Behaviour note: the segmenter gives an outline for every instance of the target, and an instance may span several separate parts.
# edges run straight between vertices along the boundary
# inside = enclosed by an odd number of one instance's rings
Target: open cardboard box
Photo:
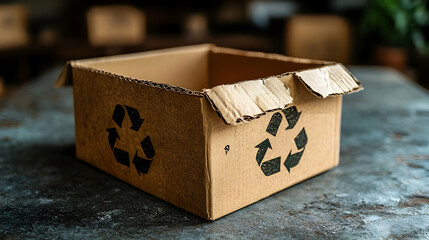
[[[56,86],[73,85],[75,111],[76,145],[77,157],[128,183],[205,219],[214,220],[336,166],[339,161],[340,129],[342,95],[361,90],[363,86],[339,63],[292,58],[286,56],[228,49],[207,44],[110,57],[68,62],[57,81]]]

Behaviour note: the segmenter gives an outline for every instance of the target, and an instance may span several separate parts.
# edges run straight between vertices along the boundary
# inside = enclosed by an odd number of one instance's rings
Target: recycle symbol
[[[263,162],[263,160],[268,149],[268,148],[272,149],[272,147],[269,139],[267,138],[259,144],[255,146],[258,150],[256,156],[256,160],[261,169],[263,173],[267,176],[280,172],[280,167],[281,157],[277,157],[273,159]],[[294,153],[293,154],[291,149],[283,164],[284,164],[289,173],[293,167],[297,166],[303,154],[308,140],[306,132],[304,126],[302,129],[294,139],[298,152]],[[282,110],[288,123],[288,127],[284,130],[289,130],[294,128],[300,117],[301,113],[302,112],[298,112],[296,107],[294,106]],[[276,136],[281,122],[282,122],[282,115],[279,111],[272,116],[272,117],[267,127],[266,132],[270,133],[274,137]]]
[[[144,154],[147,159],[138,156],[138,151],[137,149],[132,160],[132,161],[138,173],[147,174],[151,165],[152,161],[151,159],[155,156],[155,151],[149,136],[148,134],[139,144],[143,150]],[[144,120],[140,115],[137,109],[124,105],[124,106],[117,104],[113,112],[112,119],[120,129],[121,128],[126,112],[127,112],[132,125],[131,125],[130,129],[136,132],[138,132]],[[108,136],[108,141],[111,149],[117,162],[125,166],[130,167],[130,158],[128,152],[117,147],[115,147],[116,140],[121,138],[120,137],[115,127],[113,128],[108,128],[105,130],[109,133]]]

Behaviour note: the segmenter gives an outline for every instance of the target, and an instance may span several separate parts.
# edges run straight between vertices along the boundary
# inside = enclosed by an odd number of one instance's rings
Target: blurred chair
[[[92,46],[134,46],[143,43],[146,35],[146,22],[144,13],[140,10],[131,6],[125,5],[114,5],[110,6],[100,6],[92,7],[87,13],[87,24],[89,41]]]
[[[299,15],[291,18],[286,26],[286,54],[290,56],[306,58],[329,60],[344,63],[349,63],[351,52],[351,43],[350,28],[346,20],[343,18],[335,16],[323,15]]]
[[[27,45],[29,41],[29,36],[27,28],[27,18],[28,12],[26,7],[22,5],[0,5],[0,49],[8,49],[17,47],[21,47]]]
[[[198,40],[203,39],[208,36],[209,31],[208,28],[208,20],[206,16],[204,14],[200,13],[195,13],[187,16],[185,22],[184,27],[186,34],[186,35],[189,39]]]

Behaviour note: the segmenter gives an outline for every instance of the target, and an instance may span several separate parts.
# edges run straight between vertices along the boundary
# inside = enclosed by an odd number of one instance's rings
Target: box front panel
[[[209,117],[211,119],[209,145],[209,158],[210,174],[212,182],[212,204],[213,218],[217,218],[248,205],[338,165],[341,107],[341,96],[320,99],[311,94],[300,82],[296,81],[292,86],[293,103],[283,110],[272,112],[246,123],[235,126],[227,125],[212,110]]]
[[[76,128],[76,141],[77,157],[128,183],[133,185],[149,193],[203,217],[207,217],[206,204],[206,188],[204,184],[205,174],[205,154],[201,107],[201,97],[182,94],[140,84],[132,83],[103,74],[79,69],[73,69]]]

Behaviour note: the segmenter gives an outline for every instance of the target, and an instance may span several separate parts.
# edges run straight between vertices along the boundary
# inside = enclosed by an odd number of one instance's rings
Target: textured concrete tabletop
[[[70,88],[53,89],[52,85],[59,73],[55,70],[15,92],[0,103],[0,239],[23,239],[32,238],[63,239],[120,239],[143,238],[162,239],[166,238],[193,239],[240,239],[245,238],[260,239],[283,238],[291,239],[352,238],[374,239],[385,238],[429,238],[429,94],[416,86],[394,71],[381,68],[355,68],[351,71],[364,83],[365,91],[344,97],[340,166],[330,171],[290,188],[214,222],[208,222],[149,195],[114,178],[76,159],[74,153],[74,135],[72,93]]]

